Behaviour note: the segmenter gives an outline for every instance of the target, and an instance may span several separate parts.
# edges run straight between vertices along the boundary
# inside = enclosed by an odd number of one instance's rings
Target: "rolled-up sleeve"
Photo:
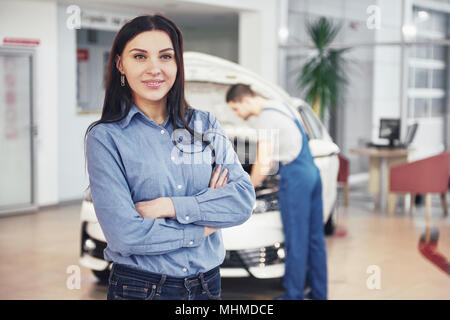
[[[176,219],[156,219],[142,218],[136,210],[125,175],[125,170],[119,152],[107,130],[96,126],[88,134],[86,152],[90,186],[95,212],[110,249],[124,256],[129,256],[135,254],[145,255],[162,254],[184,247],[192,247],[199,246],[203,240],[204,227],[192,224],[188,225],[179,223]]]
[[[193,196],[177,197],[171,197],[176,211],[176,219],[182,224],[205,225],[220,228],[232,227],[243,223],[250,218],[255,204],[255,191],[253,185],[247,172],[244,171],[230,141],[227,137],[216,118],[211,114],[209,114],[209,120],[211,126],[207,133],[207,138],[211,141],[216,157],[216,167],[221,164],[223,170],[228,168],[228,180],[227,184],[218,189],[210,188],[206,188]]]

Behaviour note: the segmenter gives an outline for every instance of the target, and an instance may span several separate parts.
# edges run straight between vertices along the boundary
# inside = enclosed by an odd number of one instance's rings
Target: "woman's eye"
[[[170,55],[162,55],[161,58],[165,60],[168,60],[172,58],[172,56]]]
[[[140,60],[144,59],[146,57],[144,55],[138,54],[134,56],[135,59]]]

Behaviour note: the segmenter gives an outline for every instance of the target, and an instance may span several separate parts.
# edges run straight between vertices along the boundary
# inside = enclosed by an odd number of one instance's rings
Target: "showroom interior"
[[[105,92],[105,72],[115,35],[124,24],[138,15],[162,13],[177,23],[183,33],[185,60],[188,102],[213,112],[213,105],[226,106],[224,93],[227,85],[248,71],[243,79],[250,79],[270,96],[289,99],[304,119],[313,153],[320,169],[328,203],[324,207],[328,277],[328,297],[332,300],[371,300],[450,299],[450,218],[448,214],[450,171],[450,71],[450,0],[130,0],[125,2],[117,0],[5,0],[0,2],[0,173],[0,287],[0,300],[25,299],[106,300],[108,263],[101,258],[103,246],[88,190],[89,182],[84,149],[84,135],[89,125],[100,118]],[[282,243],[276,241],[272,246],[253,244],[230,250],[227,260],[240,255],[241,269],[223,268],[222,299],[270,300],[282,293],[280,268],[272,268],[268,263],[281,263],[285,256]],[[309,102],[308,89],[301,80],[307,63],[320,56],[311,35],[311,25],[322,18],[336,28],[336,34],[326,48],[339,55],[341,78],[335,103],[317,111],[314,101]],[[238,127],[243,124],[224,108],[224,127]],[[261,198],[252,216],[275,210]],[[258,252],[257,263],[246,261],[245,252]]]

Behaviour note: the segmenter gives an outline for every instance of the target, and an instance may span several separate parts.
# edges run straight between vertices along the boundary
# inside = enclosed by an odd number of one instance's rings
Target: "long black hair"
[[[116,65],[116,57],[121,55],[127,43],[136,36],[141,33],[147,31],[157,30],[166,32],[172,41],[175,53],[175,59],[177,66],[177,73],[175,81],[172,87],[167,94],[167,102],[166,107],[172,124],[174,129],[183,128],[187,130],[191,135],[193,140],[198,139],[210,147],[209,139],[205,139],[203,135],[196,132],[188,126],[195,110],[187,103],[184,95],[185,83],[183,53],[183,42],[182,33],[176,24],[165,16],[159,14],[139,16],[127,22],[120,30],[117,34],[114,40],[109,58],[106,77],[106,86],[105,95],[101,118],[89,125],[84,137],[85,145],[88,133],[98,124],[103,123],[109,123],[121,121],[127,116],[133,103],[131,89],[127,82],[124,87],[121,84],[121,74]],[[122,111],[122,103],[125,103],[125,107]]]

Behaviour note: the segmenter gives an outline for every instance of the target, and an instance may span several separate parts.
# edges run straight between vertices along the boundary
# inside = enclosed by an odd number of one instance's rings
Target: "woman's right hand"
[[[218,165],[214,171],[212,173],[209,186],[211,188],[215,188],[217,189],[227,184],[228,180],[227,173],[228,175],[228,169],[225,169],[221,174],[222,165]]]

